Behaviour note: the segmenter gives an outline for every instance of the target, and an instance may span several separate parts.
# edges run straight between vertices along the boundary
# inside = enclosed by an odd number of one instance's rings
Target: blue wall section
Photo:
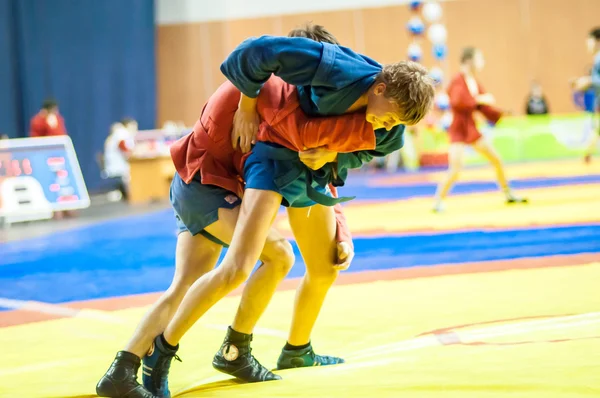
[[[95,154],[103,149],[103,144],[112,123],[126,116],[137,118],[141,128],[153,128],[155,123],[156,103],[154,4],[153,0],[113,0],[91,1],[63,0],[44,1],[34,0],[0,0],[0,30],[7,35],[0,38],[0,57],[12,60],[9,66],[2,64],[0,72],[7,68],[13,75],[17,72],[16,88],[0,95],[0,128],[5,128],[11,136],[28,136],[30,118],[37,112],[46,97],[53,97],[58,100],[69,134],[73,140],[87,185],[93,188],[100,184],[99,171],[95,161]],[[3,72],[0,82],[2,91],[7,82]],[[17,69],[9,69],[12,64]]]
[[[16,31],[16,25],[14,20],[15,4],[14,0],[0,0],[0,134],[7,134],[13,138],[18,136],[22,126],[20,108],[20,103],[18,85],[19,80],[18,71],[18,56],[15,39]]]

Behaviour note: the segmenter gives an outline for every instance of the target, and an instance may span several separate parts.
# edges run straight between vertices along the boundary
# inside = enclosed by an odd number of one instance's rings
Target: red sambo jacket
[[[451,142],[459,142],[468,144],[472,144],[482,137],[481,133],[477,129],[475,120],[473,116],[474,112],[480,111],[488,121],[494,124],[498,122],[502,115],[502,112],[494,107],[485,105],[478,105],[475,99],[470,92],[466,82],[465,78],[462,74],[458,74],[450,83],[447,89],[453,116],[452,122],[448,130]],[[479,94],[485,94],[485,90],[478,82]]]
[[[309,118],[301,111],[295,87],[284,82],[277,77],[273,77],[262,87],[257,103],[257,111],[262,121],[256,138],[260,141],[265,141],[278,144],[295,151],[323,147],[341,153],[375,149],[376,143],[374,131],[362,112],[334,117]],[[186,183],[190,182],[196,173],[200,173],[202,183],[219,186],[242,197],[244,188],[243,173],[244,162],[247,156],[240,151],[232,149],[231,136],[233,120],[240,98],[240,92],[229,81],[219,87],[206,103],[192,133],[182,138],[171,146],[171,155],[177,172]],[[335,208],[338,229],[337,233],[338,241],[346,241],[351,244],[351,235],[339,204]],[[334,195],[336,195],[335,187],[331,187]]]

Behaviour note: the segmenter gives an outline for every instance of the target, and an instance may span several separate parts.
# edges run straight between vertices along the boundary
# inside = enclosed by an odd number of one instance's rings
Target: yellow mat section
[[[441,230],[463,228],[492,227],[519,227],[535,225],[548,225],[570,223],[588,223],[600,221],[600,184],[586,184],[569,186],[523,190],[518,193],[528,197],[531,202],[525,205],[505,205],[503,196],[497,192],[489,192],[455,196],[451,196],[445,201],[446,211],[440,214],[432,213],[433,198],[414,198],[406,200],[376,203],[352,204],[344,205],[344,212],[353,231],[357,235],[364,231],[376,231],[391,232],[411,230]],[[279,230],[291,233],[285,214],[276,220],[276,226]]]
[[[171,369],[171,390],[175,397],[427,397],[461,398],[516,397],[595,397],[600,395],[600,265],[596,263],[569,267],[522,270],[337,286],[331,292],[314,334],[313,343],[318,352],[344,356],[348,363],[334,367],[319,367],[281,372],[284,381],[246,385],[230,382],[211,368],[210,362],[236,309],[238,298],[228,298],[216,306],[183,340],[179,354],[184,362],[175,362]],[[110,313],[87,311],[76,318],[57,320],[0,329],[2,356],[0,363],[0,397],[92,397],[95,383],[107,368],[114,354],[128,338],[144,310],[135,309]],[[266,366],[273,366],[284,341],[290,318],[294,292],[278,292],[254,337],[254,353]],[[439,337],[420,334],[434,330],[454,327],[453,331]],[[442,345],[439,341],[476,343],[479,345]],[[463,329],[457,325],[474,324]]]

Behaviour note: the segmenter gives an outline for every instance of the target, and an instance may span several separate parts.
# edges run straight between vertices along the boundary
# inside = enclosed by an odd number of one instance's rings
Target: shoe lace
[[[320,365],[325,364],[332,364],[339,363],[339,358],[334,356],[324,355],[320,355],[315,353],[311,349],[310,354],[314,361]]]
[[[160,355],[156,364],[155,371],[158,376],[158,380],[156,380],[157,387],[160,388],[167,382],[171,364],[173,359],[178,360],[176,361],[182,362],[180,357],[174,353],[170,354],[166,354]]]

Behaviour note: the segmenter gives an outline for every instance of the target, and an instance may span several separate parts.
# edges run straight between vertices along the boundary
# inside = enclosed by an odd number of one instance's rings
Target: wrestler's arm
[[[261,89],[273,73],[287,83],[296,86],[309,86],[334,91],[352,84],[361,76],[356,74],[362,69],[356,65],[373,65],[374,61],[360,55],[348,48],[326,43],[320,43],[309,39],[267,36],[249,39],[240,44],[225,60],[221,66],[221,71],[242,93],[239,106],[239,114],[234,122],[235,135],[248,135],[256,133],[246,126],[252,125],[258,94]]]
[[[351,153],[339,153],[337,163],[337,176],[342,175],[345,180],[348,168],[357,168],[377,156],[384,156],[402,147],[404,126],[400,125],[388,132],[384,130],[375,131],[377,144],[375,149],[355,152]],[[338,243],[338,257],[340,253],[340,250],[344,250],[342,243],[346,243],[349,247],[346,258],[342,262],[339,258],[338,263],[342,264],[340,269],[347,269],[354,256],[354,247],[351,233],[342,209],[342,205],[338,204],[334,206],[336,222],[336,240]],[[338,197],[337,190],[333,184],[329,184],[333,197]]]
[[[574,79],[571,83],[572,84],[572,88],[576,91],[585,91],[591,88],[592,86],[592,77],[590,74],[589,76],[585,76]]]
[[[348,227],[346,219],[343,213],[342,206],[338,203],[334,208],[336,223],[337,261],[336,269],[341,270],[347,269],[350,265],[354,257],[354,247],[350,230]],[[338,197],[337,190],[334,186],[330,184],[331,193],[334,197]]]
[[[262,87],[273,73],[287,83],[298,86],[311,85],[318,72],[323,52],[324,44],[309,39],[267,36],[257,38],[251,38],[244,41],[225,59],[220,68],[225,77],[230,81],[246,96],[250,98],[256,98]]]
[[[375,130],[376,144],[375,150],[366,150],[349,153],[339,153],[337,157],[337,169],[338,175],[342,174],[344,170],[359,168],[364,164],[369,162],[375,157],[384,157],[403,147],[403,134],[405,129],[405,125],[399,125],[388,131],[381,129]]]
[[[300,117],[301,121],[297,127],[302,141],[307,149],[315,148],[324,148],[330,151],[342,153],[376,149],[376,135],[371,124],[366,121],[365,114],[361,113],[350,114],[341,116],[329,117],[306,118]]]
[[[239,107],[234,120],[234,128],[232,134],[232,141],[235,146],[239,137],[244,137],[244,141],[254,141],[256,133],[255,129],[257,97],[261,89],[273,73],[289,84],[298,86],[313,85],[316,76],[321,76],[319,85],[325,86],[332,80],[329,76],[335,57],[330,55],[322,62],[323,49],[325,45],[309,39],[267,36],[245,40],[225,59],[220,68],[225,77],[238,88],[242,94],[240,100]],[[242,148],[244,152],[250,147]]]
[[[591,70],[589,75],[581,77],[575,79],[571,82],[572,86],[575,91],[585,91],[589,89],[593,89],[600,92],[600,57],[597,57]]]
[[[308,118],[298,107],[295,112],[280,120],[270,129],[264,129],[259,132],[259,140],[278,142],[271,137],[265,138],[263,132],[275,131],[277,136],[296,137],[298,139],[288,140],[282,144],[290,149],[299,152],[300,159],[305,165],[314,170],[319,169],[328,163],[335,163],[339,153],[351,153],[363,151],[376,150],[377,143],[376,136],[371,124],[366,121],[364,113],[358,113],[332,117],[318,117]]]
[[[376,61],[355,52],[349,48],[332,44],[316,42],[307,38],[263,36],[262,37],[249,39],[240,44],[225,60],[221,66],[221,71],[246,97],[255,98],[264,84],[273,73],[287,83],[296,86],[310,86],[314,88],[337,90],[349,86],[364,77],[364,67],[380,66]]]
[[[345,242],[349,244],[352,249],[353,247],[352,236],[349,228],[347,222],[345,215],[343,214],[343,210],[341,204],[335,204],[334,209],[335,215],[337,228],[336,233],[336,238],[337,242]],[[337,188],[330,184],[330,189],[333,197],[338,197]]]
[[[503,116],[505,111],[491,104],[494,102],[492,101],[489,103],[479,103],[477,108],[488,122],[496,125]],[[489,95],[483,86],[479,83],[479,89],[482,94],[479,96],[484,96]],[[488,98],[493,100],[493,97]]]
[[[394,128],[389,132],[381,129],[375,132],[377,145],[373,150],[360,151],[349,153],[339,153],[337,159],[337,175],[345,179],[348,168],[358,168],[375,157],[385,156],[401,148],[403,144],[403,134],[405,127],[401,125]],[[342,205],[338,204],[334,207],[337,227],[336,234],[336,239],[338,243],[346,242],[350,247],[350,254],[346,266],[348,265],[354,255],[354,248],[352,240],[352,236],[342,209]],[[337,190],[333,184],[329,184],[333,196],[337,197]]]

